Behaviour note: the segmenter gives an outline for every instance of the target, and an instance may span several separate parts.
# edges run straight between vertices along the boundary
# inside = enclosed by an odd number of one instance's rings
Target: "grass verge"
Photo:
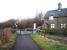
[[[32,38],[37,44],[41,46],[42,50],[67,50],[67,48],[63,45],[65,44],[63,44],[58,41],[56,41],[51,39],[45,38],[47,37],[44,38],[37,34],[33,34],[32,37]]]
[[[7,43],[3,44],[0,48],[0,50],[9,50],[9,48],[11,48],[14,43],[17,36],[16,32],[14,33],[12,33],[10,37],[10,41]]]

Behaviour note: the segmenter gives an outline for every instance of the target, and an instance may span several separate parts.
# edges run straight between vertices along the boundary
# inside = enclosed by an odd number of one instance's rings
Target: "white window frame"
[[[55,28],[55,24],[51,24],[51,28]]]
[[[49,20],[53,20],[55,18],[53,16],[49,16]]]
[[[66,28],[66,24],[61,24],[61,28]]]

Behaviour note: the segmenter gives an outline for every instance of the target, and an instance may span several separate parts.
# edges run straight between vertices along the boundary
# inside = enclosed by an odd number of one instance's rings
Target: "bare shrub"
[[[11,27],[7,27],[9,28],[4,28],[3,31],[2,42],[4,43],[9,42],[11,33]]]

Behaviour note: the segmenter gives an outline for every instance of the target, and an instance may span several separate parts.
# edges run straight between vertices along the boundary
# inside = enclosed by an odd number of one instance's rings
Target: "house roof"
[[[59,10],[57,9],[58,10],[53,10],[49,11],[46,13],[44,18],[48,18],[50,16],[58,17],[62,17],[66,16],[67,18],[67,8],[64,8]]]

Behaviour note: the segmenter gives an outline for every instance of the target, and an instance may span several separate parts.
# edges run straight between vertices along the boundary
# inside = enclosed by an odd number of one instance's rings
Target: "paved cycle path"
[[[20,34],[22,35],[18,35],[16,42],[12,49],[13,50],[40,50],[40,49],[36,43],[32,40],[29,34]]]

